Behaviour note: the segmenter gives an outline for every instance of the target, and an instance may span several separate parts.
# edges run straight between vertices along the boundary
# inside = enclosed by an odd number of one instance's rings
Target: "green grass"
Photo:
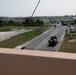
[[[0,48],[13,48],[26,42],[36,37],[37,36],[39,35],[36,35],[35,31],[34,30],[32,31],[18,35],[11,38],[7,40],[0,42]],[[44,29],[41,31],[44,32],[50,28],[51,27],[48,27]],[[37,28],[37,27],[36,26],[36,28]]]
[[[11,31],[13,29],[20,29],[25,27],[21,26],[6,26],[4,27],[0,27],[0,32],[7,31]]]
[[[65,36],[64,40],[59,50],[59,52],[67,52],[72,53],[76,53],[76,42],[68,42],[69,39],[70,41],[70,34],[66,35],[68,36]],[[75,34],[75,40],[76,38],[76,32]]]
[[[33,38],[37,36],[34,34],[34,31],[30,31],[32,32],[29,32],[15,36],[7,40],[0,42],[0,47],[3,48],[13,48],[26,42],[29,40],[33,39]]]
[[[40,26],[33,26],[35,27],[31,26],[30,27],[28,26],[6,26],[4,27],[0,27],[0,32],[9,31],[11,31],[13,29],[23,29],[21,28],[30,29],[35,29],[39,27]]]

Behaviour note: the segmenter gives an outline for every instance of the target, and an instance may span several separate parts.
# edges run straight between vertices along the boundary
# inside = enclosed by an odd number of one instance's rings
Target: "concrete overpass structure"
[[[26,50],[9,49],[0,48],[0,75],[76,75],[76,54],[74,53],[62,53],[58,52],[42,51]]]

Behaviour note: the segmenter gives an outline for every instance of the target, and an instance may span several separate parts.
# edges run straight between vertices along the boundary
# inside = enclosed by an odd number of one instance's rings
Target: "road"
[[[23,47],[25,47],[25,49],[30,50],[37,50],[50,51],[56,51],[54,52],[58,51],[59,48],[63,40],[65,33],[66,27],[65,26],[57,25],[57,27],[53,27],[44,33],[40,35],[32,40],[24,44],[23,43]],[[58,42],[56,46],[54,47],[48,47],[48,42],[49,38],[53,35],[56,35],[58,39]]]
[[[58,42],[56,46],[54,47],[47,47],[48,43],[49,42],[47,42],[39,48],[39,50],[52,51],[58,51],[63,40],[65,33],[65,29],[67,28],[60,26],[56,27],[58,28],[58,34],[56,34],[57,38],[58,38]],[[47,39],[47,41],[48,41],[48,40]]]

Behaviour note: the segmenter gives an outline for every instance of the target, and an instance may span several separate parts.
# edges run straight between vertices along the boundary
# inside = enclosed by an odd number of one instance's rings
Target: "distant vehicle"
[[[57,38],[56,36],[52,36],[52,38],[51,36],[48,42],[50,44],[47,46],[54,46],[58,43]]]
[[[56,25],[53,26],[56,27]]]
[[[70,31],[70,33],[75,33],[75,30],[73,26],[71,26]]]
[[[75,33],[75,29],[70,29],[71,34],[72,33]]]
[[[59,23],[60,22],[56,23],[59,24]]]

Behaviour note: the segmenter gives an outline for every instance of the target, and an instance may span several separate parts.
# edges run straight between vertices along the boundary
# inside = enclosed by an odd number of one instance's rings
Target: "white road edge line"
[[[58,52],[61,45],[64,39],[65,34],[65,30],[64,33],[61,38],[63,38],[59,41],[61,42],[58,49],[55,51]]]

